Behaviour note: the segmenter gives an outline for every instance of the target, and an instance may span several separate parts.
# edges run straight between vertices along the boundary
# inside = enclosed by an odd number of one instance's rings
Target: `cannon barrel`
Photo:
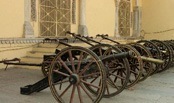
[[[146,61],[159,64],[163,64],[165,62],[162,60],[153,58],[142,56],[139,57],[144,61]]]
[[[132,57],[133,56],[133,52],[129,51],[127,52],[122,52],[117,54],[113,54],[106,56],[101,57],[101,60],[105,61],[115,59],[119,59],[128,57]]]

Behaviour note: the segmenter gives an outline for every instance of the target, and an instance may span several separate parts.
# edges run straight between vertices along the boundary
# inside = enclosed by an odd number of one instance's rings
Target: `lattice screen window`
[[[118,13],[119,17],[119,34],[122,36],[127,37],[125,36],[130,36],[130,32],[131,22],[131,17],[130,8],[131,10],[130,0],[121,0],[119,6],[119,15]]]
[[[37,19],[36,6],[36,0],[31,0],[31,19],[32,21],[36,21]]]
[[[40,35],[43,36],[64,36],[66,31],[70,30],[70,18],[71,20],[70,13],[70,0],[40,0]]]

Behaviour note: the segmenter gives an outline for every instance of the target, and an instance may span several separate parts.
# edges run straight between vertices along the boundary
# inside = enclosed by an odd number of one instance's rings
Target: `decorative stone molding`
[[[78,31],[78,33],[84,36],[88,36],[88,30],[86,24],[86,0],[80,0],[80,21]]]
[[[34,30],[30,22],[29,21],[25,21],[24,25],[25,37],[25,38],[29,38],[34,37]]]

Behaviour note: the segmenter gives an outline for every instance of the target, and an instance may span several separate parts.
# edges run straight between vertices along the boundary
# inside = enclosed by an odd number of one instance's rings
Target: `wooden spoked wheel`
[[[165,42],[170,48],[172,53],[172,57],[173,55],[174,56],[174,42],[170,40],[171,41],[165,41]],[[169,66],[173,67],[174,65],[174,57],[173,57],[172,58],[172,64]]]
[[[162,55],[159,49],[153,42],[146,40],[141,40],[136,43],[138,43],[146,47],[146,49],[148,49],[151,53],[153,58],[158,59],[162,59]],[[153,66],[152,70],[151,75],[155,74],[162,66],[161,64],[153,63],[152,62]]]
[[[130,77],[128,81],[128,83],[126,87],[127,88],[129,88],[135,85],[140,79],[142,75],[143,68],[143,64],[142,60],[140,56],[141,56],[137,50],[129,45],[122,45],[120,44],[115,46],[119,47],[123,52],[131,51],[133,53],[132,57],[129,57],[127,58],[129,62],[130,68]]]
[[[55,99],[60,103],[99,103],[103,95],[105,90],[106,78],[106,73],[105,68],[103,64],[96,54],[91,51],[91,50],[80,47],[67,47],[69,48],[62,49],[60,53],[57,54],[55,58],[52,62],[51,64],[51,68],[49,70],[49,75],[48,75],[50,87],[52,93]],[[98,92],[95,95],[90,91],[86,88],[86,85]]]
[[[170,48],[169,49],[168,45],[161,41],[157,40],[151,40],[156,46],[157,44],[157,46],[162,54],[162,60],[165,62],[161,65],[163,66],[157,71],[160,72],[167,70],[170,66],[170,65],[172,62],[172,52]]]
[[[143,60],[143,69],[141,79],[140,77],[139,81],[142,81],[149,77],[150,73],[151,74],[153,67],[152,63],[148,61]],[[140,54],[142,56],[152,58],[152,55],[148,49],[145,49],[147,48],[142,45],[137,43],[132,43],[134,44],[129,44],[136,49]]]
[[[41,70],[43,74],[45,77],[49,75],[48,74],[50,67],[52,60],[53,62],[54,56],[50,56],[44,60],[42,64]]]
[[[129,79],[130,74],[130,70],[129,65],[127,58],[115,58],[104,60],[102,58],[107,56],[117,54],[122,52],[121,50],[111,45],[107,44],[100,44],[92,47],[90,49],[98,55],[101,59],[106,68],[106,73],[107,77],[106,82],[106,89],[104,95],[104,97],[111,97],[116,95],[122,92],[125,88]],[[93,90],[91,90],[93,89],[86,87],[90,90],[94,92],[98,92]]]

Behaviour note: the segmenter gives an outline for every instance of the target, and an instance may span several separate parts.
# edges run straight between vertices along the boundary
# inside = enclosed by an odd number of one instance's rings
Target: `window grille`
[[[71,16],[70,15],[70,1],[72,0],[40,0],[40,36],[64,36],[66,31],[69,31],[70,29]]]

